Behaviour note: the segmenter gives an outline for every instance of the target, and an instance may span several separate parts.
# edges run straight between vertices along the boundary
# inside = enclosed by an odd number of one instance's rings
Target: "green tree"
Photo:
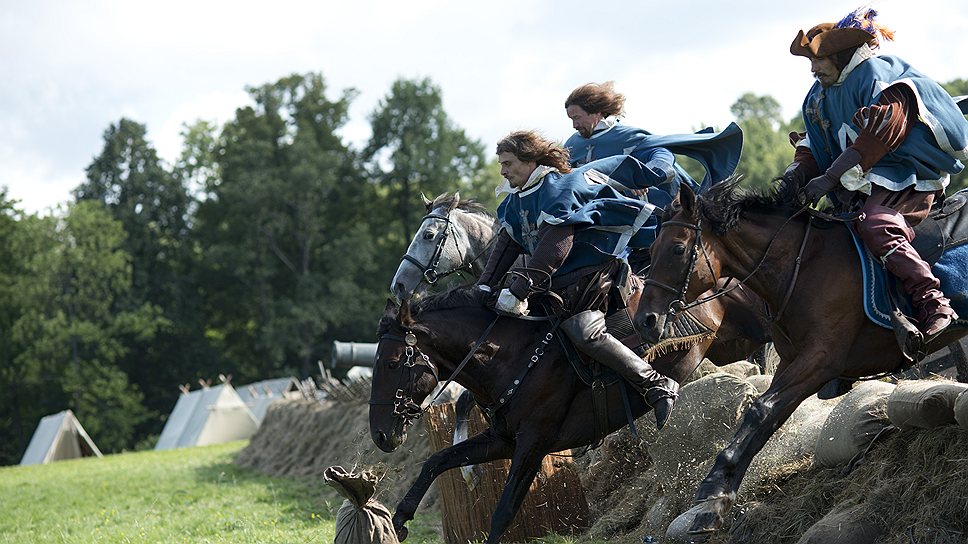
[[[198,215],[199,242],[206,263],[202,284],[209,317],[209,336],[244,377],[259,379],[297,370],[303,377],[315,371],[315,362],[335,338],[350,331],[372,330],[380,308],[377,285],[373,242],[369,227],[374,207],[373,189],[363,180],[353,153],[345,146],[337,132],[348,120],[348,107],[357,92],[348,88],[336,101],[326,98],[326,86],[320,74],[292,75],[270,84],[248,90],[256,105],[237,110],[235,118],[224,126],[217,143],[217,176],[208,181]]]
[[[32,423],[23,418],[24,403],[31,398],[21,389],[22,371],[14,362],[17,352],[12,333],[12,327],[23,311],[22,300],[17,291],[18,279],[25,274],[24,263],[29,254],[23,252],[19,240],[21,236],[20,212],[16,207],[16,203],[8,198],[6,187],[0,187],[0,390],[5,391],[0,397],[0,465],[17,463],[26,447]]]
[[[744,176],[746,183],[755,186],[766,186],[775,177],[782,174],[787,165],[792,162],[793,151],[789,143],[788,133],[792,125],[796,125],[796,120],[788,124],[783,122],[780,104],[770,95],[758,96],[752,93],[745,93],[731,107],[731,112],[735,115],[737,122],[744,131],[744,149],[742,159],[737,171]]]
[[[455,125],[444,110],[441,90],[428,79],[416,80],[399,79],[393,83],[390,91],[380,102],[370,117],[372,136],[363,153],[373,180],[378,182],[389,203],[385,223],[391,245],[388,249],[396,255],[406,247],[424,212],[419,203],[421,192],[431,198],[439,193],[460,191],[464,197],[473,197],[486,203],[491,200],[496,182],[493,169],[487,169],[483,146],[480,142],[470,138]]]
[[[145,392],[147,405],[154,415],[140,431],[145,435],[159,433],[163,422],[160,415],[169,413],[177,396],[177,385],[202,374],[215,374],[217,361],[205,338],[196,280],[197,255],[191,238],[190,217],[195,203],[186,190],[186,178],[203,171],[187,168],[176,175],[168,169],[146,137],[146,126],[128,119],[122,119],[104,132],[104,148],[87,168],[87,180],[74,190],[78,201],[97,200],[122,226],[125,233],[123,248],[131,259],[131,285],[124,300],[117,301],[120,310],[132,311],[146,304],[162,309],[165,325],[148,344],[134,337],[124,339],[127,356],[117,362],[122,371]]]
[[[116,364],[128,353],[124,339],[133,337],[149,343],[163,321],[158,308],[147,304],[132,309],[119,309],[119,302],[127,299],[131,284],[131,263],[122,246],[125,236],[122,226],[108,215],[97,202],[83,202],[72,206],[64,217],[28,218],[22,222],[22,235],[17,245],[23,255],[29,255],[24,262],[24,274],[20,275],[14,285],[23,310],[12,326],[12,342],[17,353],[12,362],[22,398],[31,400],[19,404],[25,421],[37,422],[41,416],[68,408],[73,409],[102,451],[118,451],[133,444],[136,428],[147,416],[140,390]]]

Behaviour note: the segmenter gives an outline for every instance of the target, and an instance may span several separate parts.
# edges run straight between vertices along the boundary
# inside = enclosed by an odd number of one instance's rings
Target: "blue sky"
[[[165,160],[174,161],[180,150],[182,125],[202,118],[222,122],[249,103],[245,87],[270,83],[291,73],[322,72],[335,99],[345,87],[359,90],[343,135],[347,141],[360,146],[369,135],[367,117],[395,79],[429,77],[442,88],[446,112],[471,136],[490,146],[511,129],[534,128],[553,138],[564,139],[572,132],[562,104],[570,89],[585,82],[612,80],[627,97],[627,123],[658,133],[688,132],[706,125],[721,127],[731,120],[730,105],[745,92],[771,95],[781,102],[786,117],[794,116],[811,81],[807,60],[789,55],[788,46],[799,29],[840,18],[859,4],[828,0],[792,4],[764,0],[723,2],[704,0],[595,2],[562,0],[470,2],[357,0],[353,2],[278,0],[269,4],[247,0],[171,0],[164,2],[93,0],[74,2],[0,0],[0,182],[26,211],[41,212],[68,199],[70,190],[84,179],[84,169],[101,150],[103,130],[124,116],[147,125],[149,138]],[[897,31],[896,42],[885,46],[882,52],[897,54],[940,82],[968,76],[968,13],[963,0],[884,0],[873,3],[882,22]]]

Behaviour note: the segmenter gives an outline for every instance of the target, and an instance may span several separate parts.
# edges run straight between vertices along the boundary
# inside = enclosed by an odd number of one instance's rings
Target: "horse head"
[[[673,321],[680,312],[691,306],[688,301],[694,301],[704,292],[714,287],[719,277],[719,267],[707,244],[703,242],[697,196],[687,185],[683,184],[677,197],[663,212],[663,218],[657,238],[651,247],[651,263],[634,321],[644,341],[657,343],[666,326]]]
[[[420,293],[454,273],[471,272],[475,279],[483,267],[489,242],[494,236],[494,219],[487,214],[484,208],[473,200],[461,200],[459,192],[451,196],[445,193],[437,197],[432,201],[421,195],[426,211],[420,225],[399,265],[390,285],[391,291],[398,301]]]
[[[409,302],[405,298],[399,306],[392,300],[388,301],[378,329],[379,339],[372,377],[371,394],[369,402],[369,426],[372,440],[383,452],[392,452],[406,440],[408,426],[422,415],[421,403],[435,388],[439,379],[437,368],[418,345],[420,338],[425,338],[428,332],[417,325],[411,317]]]

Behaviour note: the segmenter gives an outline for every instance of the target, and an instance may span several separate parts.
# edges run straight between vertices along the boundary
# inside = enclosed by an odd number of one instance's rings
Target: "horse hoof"
[[[405,541],[408,536],[409,530],[404,526],[399,527],[395,527],[394,529],[396,533],[399,542]]]
[[[721,510],[724,506],[722,497],[718,499],[708,499],[695,505],[685,512],[676,517],[668,527],[666,537],[669,542],[682,543],[691,542],[705,542],[711,534],[721,529],[723,522]]]

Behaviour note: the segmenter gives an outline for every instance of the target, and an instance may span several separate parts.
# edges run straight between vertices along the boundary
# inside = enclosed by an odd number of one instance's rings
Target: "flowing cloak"
[[[595,167],[615,171],[618,166],[630,179],[636,164],[643,171],[649,170],[633,159],[622,167],[625,157],[614,157],[603,162],[597,161],[566,174],[551,172],[532,187],[508,195],[498,208],[497,215],[503,229],[529,254],[533,254],[538,242],[538,229],[544,225],[572,225],[576,232],[571,252],[553,276],[560,276],[584,267],[603,264],[610,259],[623,256],[626,249],[648,248],[654,240],[657,221],[653,214],[656,204],[623,196],[608,184],[600,181],[600,172]],[[642,177],[636,180],[626,179],[626,183],[638,183],[646,186],[645,172],[641,172]]]
[[[743,145],[743,136],[740,127],[733,122],[724,130],[717,133],[708,128],[693,134],[654,135],[644,130],[617,123],[609,129],[598,133],[587,139],[576,132],[564,144],[573,160],[573,165],[581,165],[602,158],[619,155],[630,155],[646,163],[655,148],[665,148],[675,154],[686,156],[699,162],[706,171],[701,186],[705,187],[728,177],[734,172],[739,162]],[[701,187],[676,163],[675,168],[680,180],[694,189]]]
[[[842,84],[825,88],[815,82],[802,106],[807,135],[806,142],[821,171],[826,170],[839,155],[855,141],[861,128],[854,125],[852,119],[859,108],[875,104],[883,90],[895,84],[906,86],[916,99],[918,122],[914,123],[907,136],[897,149],[886,154],[865,176],[872,183],[896,192],[912,185],[919,191],[934,191],[942,189],[948,184],[950,175],[961,171],[964,167],[961,161],[968,158],[968,123],[958,105],[939,84],[928,78],[899,58],[892,56],[877,56],[862,62],[847,75]]]

